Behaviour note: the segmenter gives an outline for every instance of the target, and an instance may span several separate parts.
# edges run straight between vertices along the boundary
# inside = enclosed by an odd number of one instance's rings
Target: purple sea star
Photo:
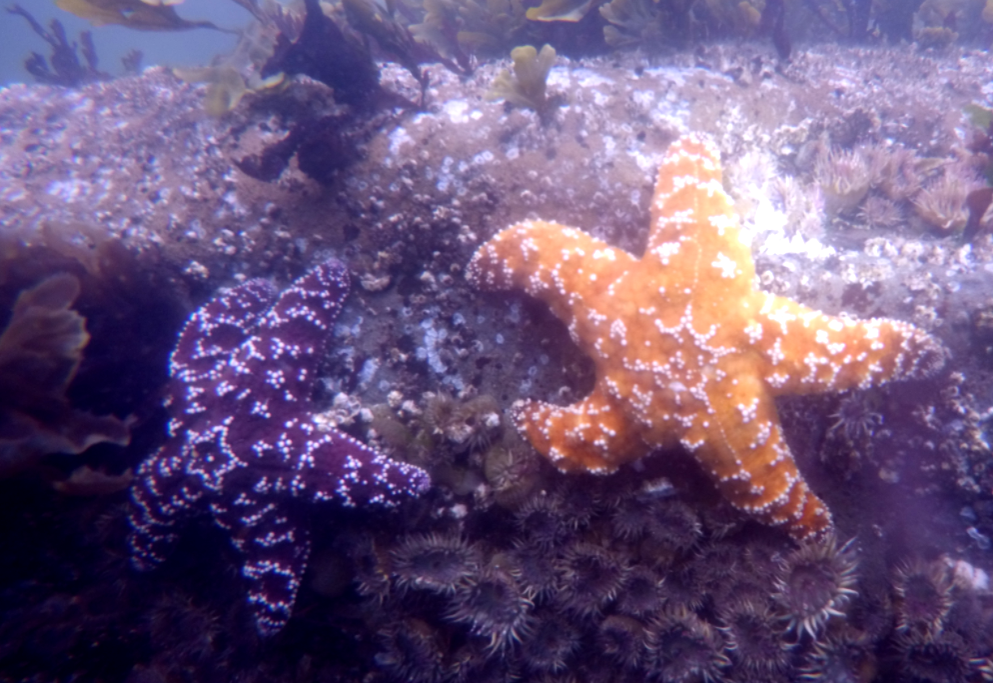
[[[260,634],[271,635],[287,623],[310,552],[308,507],[297,502],[337,501],[349,507],[372,503],[389,506],[428,489],[429,475],[418,467],[392,460],[338,430],[320,431],[311,419],[311,399],[316,370],[350,285],[346,267],[333,258],[313,269],[280,294],[266,280],[252,280],[208,302],[191,317],[179,337],[170,365],[171,380],[165,403],[171,414],[168,442],[141,466],[132,489],[131,536],[132,563],[139,569],[150,569],[162,562],[178,535],[178,525],[193,516],[210,513],[216,524],[229,532],[233,543],[244,557],[242,573],[249,582],[249,600]]]

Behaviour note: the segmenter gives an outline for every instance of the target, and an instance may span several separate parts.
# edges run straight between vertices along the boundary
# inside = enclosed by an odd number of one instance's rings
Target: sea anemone
[[[406,536],[391,552],[393,575],[399,588],[404,589],[415,588],[440,593],[450,594],[463,584],[478,567],[480,559],[477,549],[455,534],[427,533]]]
[[[681,564],[667,569],[664,584],[662,588],[666,604],[670,606],[681,606],[690,611],[697,611],[703,607],[706,595],[700,588],[700,581],[694,570],[694,566],[689,564]]]
[[[868,151],[873,186],[878,188],[885,196],[896,203],[907,199],[920,189],[922,181],[921,167],[925,160],[920,159],[913,150],[902,146],[893,148],[872,147]]]
[[[834,630],[822,641],[814,643],[798,669],[800,679],[806,681],[850,683],[867,680],[866,672],[875,670],[873,640],[865,634],[849,624],[845,623],[839,628]]]
[[[824,195],[825,209],[828,215],[832,216],[850,211],[859,205],[869,190],[871,177],[869,164],[865,154],[860,150],[849,151],[833,150],[818,159],[815,168],[815,177]]]
[[[580,616],[589,616],[597,614],[608,604],[616,598],[625,584],[629,570],[628,564],[625,558],[616,552],[592,543],[580,542],[569,547],[565,552],[559,564],[559,572],[561,580],[561,589],[556,596],[565,609]]]
[[[444,637],[433,627],[421,619],[410,617],[391,622],[379,630],[378,635],[380,650],[375,656],[375,662],[388,674],[399,681],[407,681],[411,683],[435,683],[443,679],[445,673],[444,659],[447,648]]]
[[[858,215],[860,219],[873,228],[891,228],[905,221],[901,208],[894,201],[879,195],[871,194],[863,203]]]
[[[511,560],[511,572],[518,581],[527,597],[533,601],[540,602],[558,590],[559,578],[556,556],[540,546],[530,544],[517,539],[509,553]]]
[[[647,536],[677,552],[687,550],[696,543],[703,531],[698,515],[691,507],[660,492],[655,487],[642,487],[639,491],[618,497],[611,507],[610,517],[613,534],[625,540],[634,540]]]
[[[655,500],[637,495],[626,495],[614,505],[610,518],[612,534],[624,540],[635,540],[649,533],[655,522]]]
[[[752,675],[773,674],[785,672],[790,662],[789,645],[784,642],[781,621],[777,619],[767,602],[750,599],[732,600],[720,610],[720,618],[724,625],[720,627],[727,641],[727,648],[736,664]]]
[[[657,613],[662,607],[665,601],[663,590],[664,580],[654,569],[642,564],[633,567],[628,576],[624,590],[620,594],[617,600],[617,609],[622,613],[637,617],[644,617]]]
[[[389,555],[376,541],[372,536],[363,535],[348,551],[353,565],[354,579],[357,591],[360,595],[372,598],[383,604],[391,592],[390,567],[391,563]]]
[[[912,202],[916,213],[933,229],[940,234],[944,235],[961,232],[968,221],[968,209],[965,202],[970,192],[981,186],[972,172],[965,168],[950,167],[946,167],[942,176],[917,193]]]
[[[713,542],[705,545],[696,552],[692,562],[699,579],[699,584],[709,591],[718,591],[734,583],[748,573],[739,571],[740,567],[743,563],[739,546],[733,543],[725,542]]]
[[[947,683],[951,681],[967,681],[971,670],[972,652],[960,634],[952,632],[944,632],[932,637],[925,634],[907,631],[897,635],[894,644],[899,658],[898,666],[905,680],[910,679],[923,683]]]
[[[681,553],[690,550],[700,539],[702,532],[702,526],[698,515],[694,509],[682,501],[673,499],[658,500],[654,510],[654,522],[650,530],[651,536],[659,543],[677,553]]]
[[[487,481],[491,486],[496,500],[501,506],[515,507],[520,505],[534,490],[540,482],[540,463],[532,449],[525,448],[516,443],[510,445],[499,443],[487,448],[483,458],[483,470]]]
[[[150,613],[149,628],[152,643],[158,652],[169,652],[169,661],[165,662],[168,667],[186,671],[214,665],[220,654],[218,641],[223,638],[224,631],[217,615],[211,610],[194,602],[188,595],[166,592],[157,602]]]
[[[612,615],[604,619],[600,624],[597,635],[597,643],[601,651],[609,655],[619,663],[630,669],[638,668],[647,656],[648,636],[648,631],[644,623],[632,617],[621,615]]]
[[[773,596],[782,616],[787,622],[786,631],[795,631],[800,638],[806,633],[816,641],[819,633],[832,616],[842,616],[851,598],[858,593],[854,590],[857,580],[857,560],[853,538],[839,548],[835,536],[830,534],[822,538],[810,541],[779,562],[775,584],[776,590]]]
[[[432,433],[442,436],[451,443],[463,449],[474,451],[483,449],[490,445],[499,434],[502,426],[499,406],[494,398],[485,394],[461,403],[446,394],[437,394],[428,398],[424,414],[424,418]]]
[[[897,629],[902,632],[910,631],[933,636],[942,631],[944,621],[952,605],[953,581],[947,565],[942,561],[926,562],[918,558],[899,565],[894,573],[893,584],[897,617]]]
[[[543,491],[539,491],[528,499],[514,515],[516,525],[529,542],[547,550],[556,545],[570,533],[570,527],[561,510],[561,501],[557,496],[548,494]]]
[[[491,652],[501,651],[511,645],[520,642],[523,635],[530,634],[532,622],[531,609],[533,605],[510,573],[501,569],[489,567],[464,582],[450,598],[446,618],[454,622],[468,625],[472,633],[487,638],[487,649]]]
[[[869,396],[863,392],[855,392],[842,397],[835,413],[829,416],[836,421],[828,429],[829,436],[839,432],[843,434],[849,442],[855,442],[865,437],[871,437],[876,427],[882,425],[883,419],[881,414],[872,410],[871,400]]]
[[[563,672],[569,668],[570,660],[581,644],[581,632],[560,614],[545,614],[537,617],[521,649],[521,659],[530,670],[538,674]]]
[[[554,497],[558,502],[558,506],[562,516],[568,526],[574,531],[588,526],[592,518],[599,508],[603,498],[602,489],[605,478],[586,473],[575,473],[561,479],[560,483],[554,490]]]
[[[724,653],[724,643],[718,631],[684,607],[666,608],[661,616],[654,620],[649,627],[649,637],[648,642],[650,675],[667,683],[687,683],[699,681],[713,681],[721,679],[721,670],[729,666],[730,662]]]
[[[432,433],[438,436],[445,436],[446,427],[453,421],[459,404],[453,397],[445,392],[434,394],[426,394],[426,401],[422,416],[425,423]]]

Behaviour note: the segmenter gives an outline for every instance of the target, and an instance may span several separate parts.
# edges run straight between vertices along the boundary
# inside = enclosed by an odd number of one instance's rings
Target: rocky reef
[[[993,241],[984,215],[966,236],[969,191],[984,186],[985,157],[968,106],[990,107],[988,53],[960,48],[812,46],[783,63],[767,44],[711,43],[665,57],[634,52],[584,60],[558,56],[548,76],[541,112],[486,100],[494,79],[508,65],[482,64],[470,76],[429,65],[426,89],[409,68],[382,65],[379,85],[420,107],[385,106],[349,133],[346,161],[332,144],[301,162],[298,141],[283,167],[262,180],[242,167],[297,131],[344,116],[331,88],[305,75],[289,79],[276,93],[248,91],[220,118],[204,112],[206,85],[183,82],[164,68],[80,87],[14,86],[0,90],[0,294],[7,303],[67,271],[81,283],[77,308],[92,336],[66,394],[74,410],[127,422],[132,440],[67,454],[38,454],[34,467],[0,483],[0,539],[13,560],[0,571],[0,679],[399,681],[529,680],[980,681],[993,679],[993,555],[993,473],[990,447]],[[640,259],[646,249],[653,179],[670,143],[692,131],[714,139],[754,262],[757,287],[832,315],[894,318],[914,325],[949,349],[945,369],[927,380],[775,400],[784,439],[810,487],[834,515],[834,533],[801,543],[727,505],[684,447],[669,444],[607,476],[557,472],[511,425],[511,408],[521,398],[564,406],[582,401],[595,387],[596,369],[553,313],[521,292],[478,292],[464,276],[476,248],[510,224],[539,218],[573,226]],[[112,477],[138,466],[165,443],[167,359],[187,315],[226,289],[268,277],[274,292],[332,256],[348,266],[354,287],[333,324],[307,400],[317,424],[430,473],[432,488],[393,511],[325,502],[291,513],[310,529],[311,555],[286,628],[262,638],[255,629],[240,557],[223,529],[193,518],[165,562],[152,573],[129,568],[127,491],[77,498],[52,489],[51,481],[89,464]]]

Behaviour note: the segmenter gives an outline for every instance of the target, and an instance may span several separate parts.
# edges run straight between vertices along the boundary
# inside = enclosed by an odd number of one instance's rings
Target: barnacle
[[[786,630],[795,631],[800,638],[806,633],[816,641],[823,628],[832,617],[843,616],[851,597],[857,594],[854,588],[857,581],[857,561],[853,539],[839,547],[833,534],[829,534],[823,538],[810,541],[789,555],[779,563],[776,581],[776,591],[773,598],[777,604],[786,623]]]
[[[693,565],[697,573],[699,585],[709,592],[716,592],[721,593],[737,590],[736,579],[741,579],[752,573],[740,556],[741,552],[739,547],[735,544],[723,542],[709,542],[696,550],[694,554]]]
[[[464,444],[472,451],[480,450],[490,445],[499,434],[502,424],[500,408],[493,396],[483,395],[474,398],[462,404],[456,411],[453,422],[448,427],[446,434],[454,443]]]
[[[539,113],[544,113],[549,102],[546,92],[546,83],[548,75],[556,57],[556,52],[554,48],[546,44],[538,51],[530,45],[516,47],[510,52],[513,63],[513,73],[504,69],[495,79],[485,97],[488,101],[505,100],[515,105],[530,108]]]
[[[561,479],[558,486],[554,488],[551,495],[555,499],[558,509],[571,530],[575,531],[589,526],[595,513],[598,512],[601,502],[604,498],[603,492],[604,478],[593,475],[582,475]]]
[[[83,317],[70,308],[80,292],[79,280],[68,273],[50,277],[19,294],[6,327],[0,335],[0,476],[6,476],[27,465],[37,456],[57,452],[78,454],[97,443],[106,442],[125,445],[130,441],[129,426],[114,416],[96,416],[72,407],[65,393],[77,371],[89,338]]]

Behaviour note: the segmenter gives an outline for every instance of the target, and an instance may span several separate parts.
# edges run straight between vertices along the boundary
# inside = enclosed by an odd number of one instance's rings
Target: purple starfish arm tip
[[[132,490],[131,537],[132,563],[139,569],[151,569],[163,560],[176,539],[178,523],[198,514],[210,514],[218,525],[230,532],[232,541],[244,556],[243,575],[249,583],[248,599],[260,633],[275,634],[288,621],[310,550],[308,514],[288,501],[293,497],[311,502],[334,501],[350,507],[371,504],[391,506],[430,487],[428,473],[412,465],[392,460],[339,430],[321,431],[314,422],[311,401],[318,367],[349,289],[349,273],[343,263],[331,258],[312,269],[280,294],[265,280],[253,280],[216,297],[194,313],[180,335],[169,366],[172,378],[165,403],[171,412],[168,442],[140,467]]]

